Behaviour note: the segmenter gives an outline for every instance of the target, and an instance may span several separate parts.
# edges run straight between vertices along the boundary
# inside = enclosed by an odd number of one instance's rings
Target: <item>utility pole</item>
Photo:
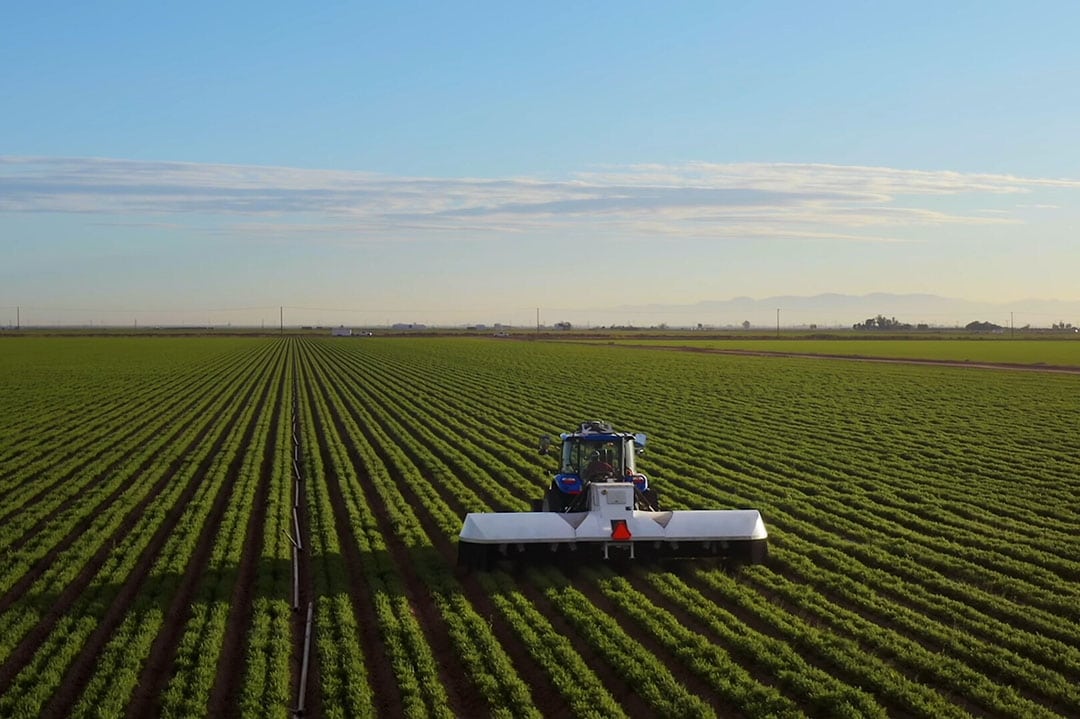
[[[777,313],[776,326],[776,335],[779,340],[780,334],[780,308],[777,308],[776,313]]]
[[[1014,313],[1010,311],[1010,339],[1014,339]]]
[[[539,335],[541,327],[540,316],[540,309],[538,306],[536,309],[536,325],[537,335]]]
[[[279,306],[279,313],[280,329],[280,333],[283,334],[283,306]]]
[[[17,318],[16,329],[19,330],[21,329],[21,307],[17,305]]]

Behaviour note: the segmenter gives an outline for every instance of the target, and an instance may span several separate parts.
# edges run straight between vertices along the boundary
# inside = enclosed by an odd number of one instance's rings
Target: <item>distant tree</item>
[[[565,321],[561,321],[554,325],[555,329],[560,330],[567,331],[572,329],[572,323]]]
[[[1005,329],[1001,326],[987,321],[973,321],[964,326],[966,330],[973,331],[992,331]]]
[[[745,330],[749,330],[751,326],[751,324],[749,320],[744,320],[742,323],[742,328]]]
[[[880,314],[874,317],[866,319],[865,322],[853,324],[854,329],[874,330],[891,329],[895,330],[900,329],[911,329],[912,325],[898,321],[895,317],[887,318]]]

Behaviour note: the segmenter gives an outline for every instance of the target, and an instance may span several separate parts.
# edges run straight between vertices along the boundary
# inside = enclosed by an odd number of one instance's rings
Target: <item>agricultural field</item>
[[[697,339],[684,334],[663,339],[631,339],[575,340],[612,344],[689,349],[719,352],[789,355],[813,355],[827,357],[861,359],[894,359],[927,363],[942,362],[1015,365],[1036,368],[1064,368],[1076,371],[1080,366],[1080,338],[1064,339],[1011,339],[1005,336],[976,339],[899,339],[890,337],[878,339],[841,338],[821,339],[763,339],[731,340]]]
[[[768,357],[484,338],[0,338],[0,620],[0,717],[288,716],[301,706],[305,716],[809,717],[1067,717],[1080,715],[1080,402],[1080,376],[1019,370]],[[526,510],[548,485],[555,460],[537,454],[538,436],[570,430],[589,418],[650,436],[639,463],[669,509],[758,508],[770,529],[770,558],[764,566],[728,568],[709,560],[643,565],[501,567],[487,574],[456,569],[456,536],[467,511]]]

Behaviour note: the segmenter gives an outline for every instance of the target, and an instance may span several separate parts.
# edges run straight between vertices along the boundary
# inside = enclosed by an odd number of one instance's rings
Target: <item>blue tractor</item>
[[[641,433],[616,432],[609,423],[598,421],[582,422],[577,432],[561,434],[561,465],[544,497],[533,501],[533,511],[562,512],[576,512],[589,510],[587,502],[590,495],[586,488],[593,482],[627,482],[633,485],[634,509],[660,511],[657,493],[651,487],[645,474],[636,470],[635,457],[645,451],[646,435]],[[546,435],[540,439],[540,454],[547,455],[552,453],[552,438]]]
[[[487,569],[497,562],[538,559],[577,562],[591,557],[606,560],[613,555],[634,559],[677,557],[722,557],[739,564],[765,562],[768,533],[758,509],[662,510],[647,477],[636,469],[635,458],[644,450],[646,435],[617,432],[607,422],[591,421],[582,423],[576,432],[561,434],[560,467],[543,497],[532,501],[531,512],[475,512],[466,514],[459,537],[458,564],[469,569]],[[549,435],[541,438],[540,453],[551,454],[554,443]]]

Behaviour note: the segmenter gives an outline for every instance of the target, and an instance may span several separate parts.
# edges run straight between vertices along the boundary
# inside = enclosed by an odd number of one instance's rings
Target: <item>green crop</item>
[[[0,339],[0,623],[0,714],[10,716],[164,715],[288,716],[297,703],[305,612],[293,610],[293,509],[302,521],[301,593],[315,604],[307,705],[321,716],[580,716],[1043,717],[1080,715],[1080,444],[1080,375],[1032,371],[1039,365],[1080,365],[1079,344],[1068,340],[802,340],[694,342],[696,348],[818,355],[756,356],[635,346],[455,338],[7,338]],[[457,535],[466,512],[527,510],[549,485],[557,461],[537,454],[537,437],[566,431],[591,418],[650,436],[639,464],[669,510],[758,508],[770,531],[769,563],[736,571],[708,561],[653,565],[499,567],[489,574],[465,575],[455,569]],[[851,355],[959,361],[963,366],[853,361]],[[1030,367],[978,369],[983,361]]]

